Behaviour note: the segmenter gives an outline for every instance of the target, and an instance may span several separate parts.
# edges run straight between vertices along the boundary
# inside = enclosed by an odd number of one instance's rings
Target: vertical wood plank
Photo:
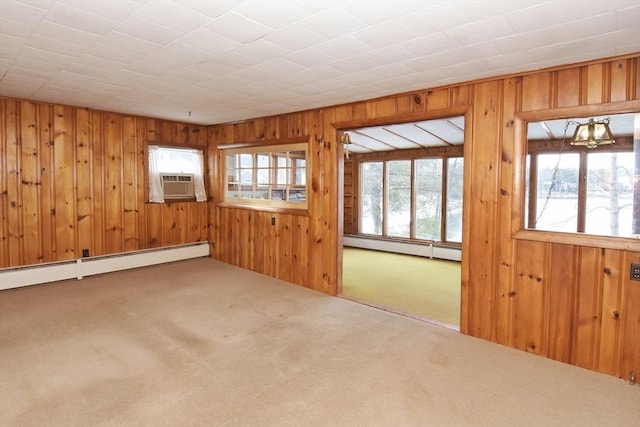
[[[503,95],[503,117],[500,131],[502,135],[501,139],[502,143],[501,149],[500,164],[501,173],[500,178],[499,213],[501,227],[512,229],[512,214],[513,176],[514,144],[521,142],[515,140],[513,124],[516,112],[519,108],[519,100],[520,80],[514,77],[513,79],[505,79]],[[501,233],[498,238],[497,253],[498,261],[496,291],[495,337],[498,343],[509,345],[512,337],[513,296],[512,279],[513,244],[510,235],[506,233]]]
[[[580,248],[578,259],[578,285],[574,311],[576,318],[573,335],[574,337],[572,351],[573,364],[593,371],[596,367],[597,349],[597,342],[600,330],[601,294],[601,264],[598,248]]]
[[[461,327],[463,331],[477,337],[494,341],[494,323],[496,296],[495,281],[495,241],[498,185],[499,146],[500,100],[501,86],[499,82],[485,82],[477,85],[475,90],[476,102],[473,107],[473,119],[470,125],[473,143],[468,144],[465,148],[466,163],[474,166],[465,169],[465,176],[467,203],[464,208],[467,219],[465,223],[467,232],[473,229],[473,235],[463,235],[463,253],[483,253],[484,257],[463,257],[462,292],[463,315],[461,319]],[[465,268],[469,275],[465,275]]]
[[[449,89],[444,87],[443,89],[431,90],[427,92],[427,110],[430,111],[435,110],[446,109],[449,105]]]
[[[91,112],[91,138],[90,138],[92,158],[92,181],[93,213],[93,222],[94,226],[92,239],[93,243],[90,254],[93,256],[106,254],[105,234],[106,236],[105,213],[105,178],[106,174],[105,170],[104,133],[104,122],[103,113],[95,112]]]
[[[123,130],[123,121],[121,116],[114,114],[105,114],[104,119],[104,126],[105,138],[104,142],[105,188],[105,243],[106,253],[116,253],[123,252],[124,248],[123,241],[123,197],[122,178],[123,172],[122,168]]]
[[[92,151],[91,112],[85,109],[77,109],[75,119],[76,161],[77,199],[76,203],[77,217],[77,241],[76,245],[79,251],[78,256],[82,256],[82,252],[85,248],[89,250],[89,255],[96,255],[93,242],[95,226],[93,222],[93,200]]]
[[[603,84],[604,80],[604,64],[599,63],[587,66],[584,70],[584,80],[585,88],[586,104],[596,104],[604,102],[604,88]]]
[[[570,362],[573,336],[573,317],[572,312],[577,283],[574,279],[575,269],[575,258],[577,253],[572,245],[552,244],[550,251],[550,266],[548,287],[549,291],[549,305],[548,310],[549,316],[548,341],[547,345],[548,349],[547,356],[552,359],[568,363]]]
[[[545,321],[544,317],[548,285],[544,261],[548,259],[547,244],[538,242],[518,241],[516,245],[513,292],[515,293],[514,304],[513,347],[536,354],[545,354],[546,348],[546,335],[544,329]]]
[[[21,189],[20,156],[21,150],[18,132],[19,126],[19,103],[16,101],[7,101],[5,110],[6,118],[6,145],[5,154],[7,197],[7,227],[8,243],[7,248],[8,252],[9,266],[23,265],[21,244],[22,234],[22,204]]]
[[[620,367],[619,375],[629,381],[631,372],[635,372],[637,382],[637,376],[640,375],[640,283],[631,281],[629,277],[625,275],[620,282],[623,289],[622,307],[624,307],[621,318],[623,324],[622,329]],[[632,263],[640,263],[640,252],[627,252],[623,259],[623,268],[628,266]]]
[[[523,77],[522,100],[522,111],[530,111],[534,110],[547,109],[551,107],[551,72],[544,72],[542,73],[531,74]]]
[[[53,124],[54,120],[53,111],[53,107],[49,105],[40,105],[39,110],[39,137],[40,169],[39,171],[41,183],[40,189],[41,219],[41,232],[42,240],[41,245],[43,262],[50,262],[56,260],[55,205],[55,199],[54,178],[55,174],[54,157],[54,135]]]
[[[601,319],[600,334],[598,344],[598,355],[596,369],[597,371],[611,375],[618,375],[620,368],[620,335],[622,323],[620,317],[624,310],[622,303],[622,276],[621,272],[622,262],[622,255],[620,251],[612,250],[604,250],[603,267],[600,275],[602,278],[602,299],[601,310],[599,314]]]
[[[9,259],[8,242],[9,241],[7,228],[8,220],[8,195],[6,174],[7,168],[6,160],[7,158],[6,152],[7,146],[7,134],[6,121],[7,115],[5,107],[8,100],[0,98],[0,268],[10,267]]]
[[[580,82],[580,70],[577,68],[570,68],[572,69],[561,70],[557,72],[556,79],[556,85],[557,89],[556,94],[556,105],[559,107],[579,106],[580,98],[580,91],[581,87]]]
[[[137,167],[139,163],[138,161],[137,134],[138,136],[136,119],[128,116],[123,117],[122,144],[122,217],[123,251],[132,251],[140,249],[139,241],[138,222],[138,189],[137,180],[138,174]]]
[[[55,213],[56,235],[56,260],[76,259],[76,218],[75,207],[76,195],[74,177],[75,164],[74,135],[74,109],[70,107],[54,106],[54,155],[55,177]]]
[[[39,171],[39,148],[37,126],[37,106],[30,102],[20,102],[20,142],[21,151],[20,168],[21,172],[22,238],[22,264],[35,264],[41,262],[43,257],[41,247],[42,240],[40,223],[41,219],[40,212],[40,189],[41,183]]]

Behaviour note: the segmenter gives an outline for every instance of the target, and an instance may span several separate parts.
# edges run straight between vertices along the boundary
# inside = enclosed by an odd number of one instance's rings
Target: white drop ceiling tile
[[[164,63],[173,68],[197,64],[212,59],[213,55],[203,51],[192,48],[191,47],[180,42],[173,42],[147,55],[145,59],[151,62],[157,63],[158,66],[163,66]],[[155,56],[157,60],[153,59]]]
[[[1,4],[1,13],[3,18],[23,23],[29,25],[37,25],[46,16],[47,10],[32,6],[27,4],[14,1],[8,1],[4,0]]]
[[[15,0],[15,1],[22,3],[41,9],[45,10],[49,10],[53,5],[56,1],[57,0]]]
[[[261,82],[268,81],[274,79],[277,75],[262,69],[258,66],[246,68],[236,71],[232,75],[249,80],[253,82]]]
[[[392,63],[385,65],[374,67],[366,71],[366,75],[374,77],[375,80],[382,80],[399,76],[404,76],[414,71],[405,65],[401,63]]]
[[[322,94],[328,91],[332,91],[344,89],[350,85],[342,80],[336,79],[329,79],[325,80],[319,81],[313,84],[296,86],[296,87],[290,89],[291,92],[306,96],[312,96]]]
[[[17,53],[21,51],[29,39],[26,39],[22,37],[16,37],[11,35],[5,34],[0,34],[0,46],[4,51],[9,52],[13,52]]]
[[[38,37],[48,39],[52,41],[60,42],[85,47],[89,47],[99,40],[99,36],[98,35],[49,21],[46,20],[41,23],[33,34],[33,37]]]
[[[47,15],[45,20],[64,26],[70,27],[90,33],[103,35],[115,28],[118,24],[118,21],[88,12],[66,5],[59,3],[55,3]]]
[[[202,63],[193,65],[186,70],[190,69],[194,71],[208,76],[208,78],[202,81],[215,79],[215,78],[229,74],[235,71],[235,67],[227,65],[214,61],[207,61]],[[180,71],[175,72],[180,74]]]
[[[447,30],[446,33],[461,44],[473,44],[480,40],[491,40],[497,38],[506,37],[515,33],[503,15],[499,15],[478,21],[476,21]]]
[[[277,58],[261,63],[255,67],[259,68],[259,69],[277,76],[282,76],[300,71],[306,68],[289,60],[282,58]]]
[[[231,51],[217,56],[209,62],[213,61],[218,64],[234,68],[235,69],[241,69],[259,64],[260,62],[258,59],[252,58],[242,55],[235,53],[235,51]]]
[[[197,83],[204,82],[211,79],[211,74],[205,72],[201,69],[197,68],[199,64],[194,64],[196,65],[186,67],[172,72],[171,75],[181,78]]]
[[[114,61],[90,54],[84,53],[75,58],[64,66],[72,72],[75,66],[79,69],[87,69],[85,70],[94,69],[101,70],[106,73],[114,72],[123,68],[127,63],[120,61]]]
[[[280,28],[302,19],[311,15],[310,11],[301,7],[295,3],[287,0],[271,0],[269,1],[248,1],[240,4],[234,8],[234,11],[252,20],[260,23],[274,29]]]
[[[166,75],[160,79],[156,79],[147,83],[145,87],[163,92],[175,96],[184,96],[192,86],[193,82],[187,79],[173,75]],[[194,91],[191,95],[198,95],[198,91]]]
[[[102,42],[98,42],[85,52],[85,54],[79,56],[78,59],[80,59],[86,54],[94,57],[101,58],[108,61],[123,63],[127,63],[131,61],[134,61],[141,57],[140,53],[129,52],[113,46],[114,43],[105,44]]]
[[[51,79],[57,75],[61,71],[53,69],[49,71],[41,68],[34,68],[14,65],[8,68],[4,77],[16,75],[27,80],[32,78],[36,81],[47,81]]]
[[[241,4],[245,0],[214,0],[216,1],[208,0],[174,0],[178,3],[186,7],[208,16],[212,18],[216,18],[235,7]]]
[[[472,21],[485,19],[492,16],[498,15],[520,10],[524,10],[530,7],[537,6],[541,3],[540,0],[519,0],[515,1],[493,0],[472,1],[464,0],[455,0],[454,2],[461,11]]]
[[[290,51],[282,47],[263,39],[261,39],[245,44],[237,48],[232,51],[236,54],[244,56],[260,61],[267,61],[287,55]]]
[[[291,51],[297,51],[317,44],[325,40],[322,36],[309,30],[303,26],[297,24],[293,24],[277,30],[265,36],[264,39],[283,47]]]
[[[123,51],[138,54],[145,54],[161,47],[161,44],[155,43],[116,31],[112,31],[103,37],[98,45],[112,49],[111,52]],[[92,53],[96,54],[98,53],[94,52]]]
[[[640,3],[636,5],[625,9],[620,11],[616,11],[616,29],[620,30],[629,28],[630,29],[638,29],[640,21]]]
[[[230,51],[241,46],[241,44],[203,28],[198,28],[179,39],[180,43],[207,53],[213,55],[218,55],[222,53]]]
[[[249,19],[233,11],[229,11],[202,27],[206,29],[242,44],[262,38],[273,31],[271,28]]]
[[[104,83],[118,85],[127,86],[133,89],[132,94],[140,89],[140,86],[142,86],[155,77],[148,74],[142,73],[129,69],[122,69],[115,73],[112,73],[108,78],[103,80]]]
[[[359,56],[374,64],[384,64],[389,63],[404,62],[411,59],[413,59],[417,56],[401,45],[394,45],[372,50]]]
[[[369,69],[377,63],[369,60],[359,56],[355,56],[338,60],[339,61],[332,62],[327,65],[340,71],[344,73],[353,73],[358,72]]]
[[[343,8],[360,20],[368,25],[376,25],[416,11],[424,7],[424,1],[382,1],[358,0],[356,1],[349,1],[339,6]]]
[[[110,0],[58,0],[55,2],[67,6],[118,22],[121,22],[139,10],[144,6],[143,2],[127,0],[120,0],[116,1]]]
[[[587,16],[600,14],[609,12],[611,8],[610,2],[592,1],[588,2],[588,7],[582,7],[578,3],[567,1],[554,1],[556,2],[543,3],[524,9],[514,11],[505,14],[506,19],[516,32],[524,32],[546,27],[556,26],[574,21],[580,20]],[[630,7],[634,2],[629,2]]]
[[[374,48],[382,48],[416,38],[417,34],[403,24],[401,20],[389,21],[366,28],[355,33],[356,37]]]
[[[356,18],[356,17],[340,7],[334,7],[317,13],[300,21],[299,24],[320,35],[327,38],[332,38],[362,30],[366,27],[366,24]]]
[[[444,32],[439,32],[403,42],[402,46],[417,57],[421,57],[431,55],[440,52],[455,49],[460,47],[463,45],[458,41],[457,41],[448,34]]]
[[[403,19],[404,24],[415,33],[419,37],[451,29],[457,26],[466,24],[470,22],[469,18],[463,14],[457,6],[451,2],[441,2],[432,7],[426,8],[414,13],[405,16]]]
[[[154,77],[159,77],[163,76],[167,74],[171,71],[163,67],[158,67],[157,64],[151,63],[146,61],[146,57],[144,59],[128,64],[124,67],[123,66],[123,71],[130,71]]]
[[[46,83],[49,79],[41,78],[37,78],[13,72],[14,73],[10,72],[4,75],[0,81],[3,87],[16,87],[21,89],[34,91]]]
[[[507,54],[524,50],[527,50],[542,46],[553,44],[553,34],[545,29],[530,31],[496,39],[492,43],[500,54]]]
[[[297,4],[301,7],[314,13],[318,13],[341,4],[345,0],[330,0],[320,1],[298,0],[293,0],[293,3]]]
[[[4,34],[16,37],[25,38],[30,36],[34,32],[37,27],[35,24],[24,24],[24,23],[9,19],[5,19],[4,17],[0,16],[0,34]]]
[[[86,47],[81,46],[47,38],[38,36],[32,36],[25,44],[25,48],[27,47],[35,49],[72,57],[77,57],[86,51]]]
[[[357,38],[352,35],[344,35],[319,44],[314,47],[332,57],[337,59],[341,59],[365,54],[374,50],[373,47]]]
[[[155,44],[162,45],[168,44],[185,33],[166,27],[165,27],[135,15],[124,21],[116,27],[115,31],[135,38],[144,40]]]
[[[181,33],[186,33],[210,21],[210,17],[182,5],[182,4],[167,0],[155,0],[148,3],[141,9],[137,13],[138,16],[163,27],[170,28]]]
[[[324,64],[329,63],[335,61],[334,57],[320,50],[315,46],[308,48],[291,53],[285,56],[284,58],[289,60],[306,68],[318,66],[320,64]]]

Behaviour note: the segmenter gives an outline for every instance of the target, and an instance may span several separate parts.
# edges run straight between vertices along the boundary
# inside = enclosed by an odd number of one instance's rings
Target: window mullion
[[[577,224],[577,232],[585,233],[586,225],[587,185],[587,153],[583,151],[580,154],[579,166],[578,193],[578,201]]]
[[[443,243],[446,239],[447,234],[446,231],[446,215],[447,209],[448,171],[448,158],[444,156],[442,160],[441,187],[441,198],[440,203],[441,207],[440,220],[440,232],[439,241]]]
[[[382,161],[383,169],[382,177],[383,181],[382,184],[383,195],[382,224],[382,236],[388,237],[388,172],[387,161]]]
[[[417,219],[416,211],[417,207],[416,188],[416,164],[415,159],[411,159],[411,167],[410,188],[410,192],[411,196],[410,205],[411,205],[410,212],[411,217],[410,220],[410,239],[416,239],[416,217]]]

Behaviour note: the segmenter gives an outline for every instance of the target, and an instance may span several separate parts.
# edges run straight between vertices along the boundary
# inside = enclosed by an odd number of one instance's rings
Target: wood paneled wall
[[[465,114],[465,171],[461,327],[463,333],[597,371],[627,378],[630,371],[640,372],[640,283],[629,281],[629,263],[640,262],[640,241],[620,247],[598,238],[582,242],[537,239],[518,236],[520,188],[516,185],[523,148],[515,130],[519,114],[541,110],[631,102],[640,106],[640,54],[618,58],[404,94],[362,102],[223,125],[201,126],[18,100],[0,99],[0,268],[78,258],[85,247],[97,255],[208,240],[215,258],[333,295],[340,290],[342,274],[341,242],[344,224],[343,212],[352,207],[344,204],[344,184],[355,177],[344,170],[343,150],[338,141],[341,130],[355,127]],[[222,191],[219,144],[291,140],[308,136],[310,185],[308,213],[266,212],[220,206]],[[209,203],[146,204],[145,143],[207,147]]]
[[[341,237],[343,229],[352,232],[356,224],[342,215],[352,211],[354,200],[348,184],[356,181],[351,161],[344,163],[338,141],[342,129],[465,114],[465,164],[461,328],[464,333],[553,359],[628,379],[630,371],[640,372],[640,284],[629,280],[629,263],[640,262],[640,242],[631,242],[618,249],[597,239],[568,243],[518,237],[520,193],[516,187],[524,142],[516,137],[514,124],[520,112],[590,106],[596,107],[618,102],[636,103],[640,111],[640,55],[635,55],[415,92],[306,112],[252,120],[236,124],[213,126],[209,128],[209,151],[215,154],[217,145],[282,139],[307,134],[311,142],[311,190],[309,215],[276,214],[278,226],[270,226],[271,214],[218,206],[220,188],[210,210],[212,253],[216,258],[331,294],[337,293],[341,285]],[[212,155],[210,169],[214,177],[219,167],[219,159]]]
[[[109,254],[207,240],[208,203],[183,203],[147,204],[145,143],[198,146],[206,149],[207,132],[205,127],[64,106],[0,98],[0,268],[80,258],[84,249],[88,249],[91,256]]]

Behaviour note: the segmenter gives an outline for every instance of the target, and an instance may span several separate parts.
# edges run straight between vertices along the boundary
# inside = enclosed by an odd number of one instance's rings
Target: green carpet
[[[430,259],[421,257],[344,247],[343,256],[344,261],[343,274],[343,296],[428,319],[459,326],[460,319],[461,268],[459,262]]]

